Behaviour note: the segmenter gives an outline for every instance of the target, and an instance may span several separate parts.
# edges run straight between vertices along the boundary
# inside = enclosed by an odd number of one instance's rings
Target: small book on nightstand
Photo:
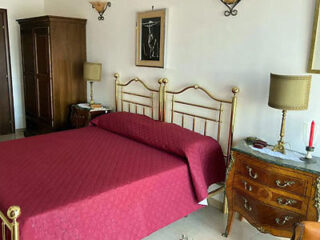
[[[101,107],[103,107],[102,104],[94,103],[96,104],[92,104],[90,105],[91,109],[103,108]]]

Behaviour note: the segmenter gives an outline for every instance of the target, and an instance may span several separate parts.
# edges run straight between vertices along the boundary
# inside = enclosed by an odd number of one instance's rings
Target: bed
[[[213,139],[183,128],[177,124],[165,123],[168,115],[173,123],[175,114],[181,115],[182,127],[188,122],[184,118],[192,114],[193,130],[196,130],[196,117],[204,120],[203,135],[207,130],[207,121],[216,120],[210,118],[175,110],[175,104],[186,104],[178,100],[168,101],[169,95],[177,96],[190,89],[205,90],[198,86],[192,86],[176,92],[167,90],[167,79],[159,79],[159,89],[151,88],[137,78],[121,84],[119,75],[115,73],[116,112],[94,119],[90,127],[28,138],[0,144],[0,215],[2,222],[1,234],[3,239],[10,238],[14,240],[57,239],[141,239],[161,228],[201,208],[198,203],[209,196],[208,188],[212,183],[224,182],[226,161],[229,157],[228,147],[232,142],[236,96],[235,88],[232,100],[222,102],[231,105],[230,123],[227,137],[228,143],[225,157],[219,143]],[[135,92],[128,89],[133,84],[140,84],[148,94]],[[218,131],[221,135],[221,119],[217,118]],[[205,107],[198,104],[191,103],[190,107]],[[218,111],[220,118],[222,112],[214,108],[206,110]],[[7,209],[7,216],[2,212]],[[172,107],[168,112],[168,105]]]

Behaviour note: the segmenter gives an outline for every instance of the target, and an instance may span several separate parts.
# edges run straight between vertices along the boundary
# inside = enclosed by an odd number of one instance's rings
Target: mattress
[[[140,239],[163,227],[200,208],[195,190],[195,186],[190,173],[190,166],[186,158],[154,147],[98,127],[92,126],[86,128],[56,133],[8,142],[0,143],[0,210],[4,212],[10,205],[17,205],[21,207],[22,213],[19,219],[21,240],[45,239],[49,240],[58,239]]]

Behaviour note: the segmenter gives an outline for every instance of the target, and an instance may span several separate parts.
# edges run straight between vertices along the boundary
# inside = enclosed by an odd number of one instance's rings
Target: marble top
[[[314,174],[320,175],[320,159],[319,157],[315,157],[310,161],[302,161],[301,159],[301,162],[291,160],[287,160],[276,157],[269,155],[256,151],[249,146],[243,139],[240,143],[231,149],[234,151],[236,151],[247,154],[251,156],[270,163],[284,167],[303,171],[308,172]],[[289,151],[291,150],[287,150],[285,151]]]

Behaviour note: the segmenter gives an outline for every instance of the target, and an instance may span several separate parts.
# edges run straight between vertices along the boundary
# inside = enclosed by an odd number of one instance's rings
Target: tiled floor
[[[284,238],[278,238],[268,234],[263,234],[259,232],[253,227],[245,221],[240,222],[239,220],[235,218],[231,233],[228,238],[222,237],[220,233],[223,233],[225,229],[227,218],[221,211],[215,208],[211,207],[206,207],[154,233],[148,237],[143,240],[178,240],[182,239],[189,240],[275,240],[286,239]],[[185,234],[185,238],[181,238],[181,234]]]
[[[24,135],[23,131],[19,130],[17,130],[16,134],[2,135],[0,135],[0,142],[4,141],[8,141],[16,139],[23,138],[24,136]]]
[[[209,206],[198,211],[156,232],[143,240],[178,240],[182,239],[186,240],[225,240],[227,239],[221,236],[225,229],[227,218],[220,210]],[[241,222],[235,218],[231,233],[227,240],[277,240],[282,239],[266,234],[260,233],[253,227],[245,221]],[[6,135],[0,135],[0,142],[23,138],[23,132],[18,130],[16,134]],[[186,236],[182,238],[182,235]]]

